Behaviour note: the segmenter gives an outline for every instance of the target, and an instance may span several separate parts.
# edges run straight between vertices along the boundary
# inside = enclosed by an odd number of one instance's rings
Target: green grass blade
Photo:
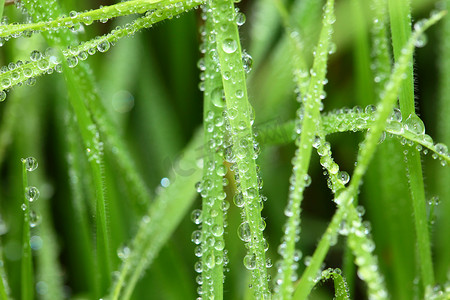
[[[100,281],[97,275],[93,251],[94,247],[90,236],[91,232],[88,220],[91,211],[85,201],[85,199],[95,199],[95,191],[88,186],[85,196],[84,189],[85,191],[83,178],[87,177],[91,178],[91,175],[86,175],[90,166],[84,166],[85,158],[85,153],[82,140],[77,129],[77,125],[74,119],[74,115],[73,111],[67,112],[67,108],[60,105],[58,112],[63,116],[63,112],[68,113],[71,117],[66,120],[60,120],[65,124],[67,129],[64,133],[67,143],[67,150],[70,154],[67,159],[69,182],[69,187],[71,195],[73,214],[73,223],[77,230],[72,234],[77,241],[71,249],[73,249],[72,255],[76,255],[80,258],[77,262],[76,266],[80,273],[84,274],[81,286],[89,291],[92,296],[99,294],[100,288]],[[96,204],[92,203],[93,208]]]
[[[8,285],[8,280],[5,271],[5,269],[3,263],[0,267],[0,298],[3,299],[7,300],[10,299],[8,295],[7,287]],[[3,250],[3,246],[0,242],[0,261],[4,262]]]
[[[332,26],[335,20],[334,13],[334,1],[327,1],[323,17],[323,25],[318,44],[316,48],[316,53],[307,92],[303,99],[303,105],[299,110],[297,114],[300,121],[299,128],[301,132],[296,141],[298,148],[298,152],[294,159],[293,185],[290,189],[288,204],[286,210],[288,218],[286,225],[286,233],[283,239],[282,244],[283,250],[281,267],[278,271],[276,279],[278,286],[276,290],[277,296],[281,299],[285,299],[290,298],[294,290],[292,281],[295,261],[295,244],[298,238],[297,233],[300,222],[300,207],[303,197],[303,192],[306,186],[307,173],[310,161],[312,146],[314,139],[317,125],[320,123],[320,113],[319,108],[326,72],[328,56],[330,49]],[[299,84],[300,89],[304,85],[301,81]]]
[[[201,231],[201,242],[200,246],[202,250],[201,262],[202,266],[201,274],[203,279],[201,296],[205,298],[223,299],[223,288],[224,276],[223,272],[225,255],[223,250],[225,244],[223,235],[224,231],[224,203],[226,195],[223,189],[223,177],[227,171],[223,157],[223,141],[217,139],[224,136],[225,119],[224,121],[225,101],[223,94],[223,86],[218,64],[214,60],[213,56],[216,46],[213,29],[213,23],[212,16],[207,13],[209,6],[205,6],[204,13],[206,14],[205,27],[206,34],[203,41],[205,50],[204,65],[205,80],[200,84],[204,84],[204,111],[203,115],[204,141],[203,177],[198,190],[202,196]]]
[[[138,0],[129,1],[123,2],[82,13],[78,13],[74,11],[70,13],[70,16],[55,16],[56,18],[51,21],[42,21],[34,23],[22,24],[0,25],[0,37],[18,37],[26,31],[33,32],[33,31],[44,32],[59,28],[70,28],[81,24],[90,25],[93,21],[97,21],[101,20],[103,23],[112,18],[134,14],[142,14],[148,11],[159,10],[169,10],[176,6],[176,14],[181,13],[194,7],[184,1],[156,0],[157,1]],[[193,1],[197,5],[201,3]],[[167,13],[164,19],[168,17]],[[152,12],[148,15],[151,16]]]
[[[440,60],[440,94],[438,104],[438,119],[439,129],[437,133],[440,141],[447,145],[450,145],[450,124],[447,117],[450,112],[450,85],[447,83],[450,82],[450,16],[446,15],[443,21],[441,31]],[[436,242],[436,262],[436,277],[437,281],[441,283],[448,280],[448,270],[450,266],[450,241],[448,238],[446,228],[450,228],[450,201],[441,201],[441,205],[439,209],[442,213],[436,224],[437,241]],[[450,186],[446,183],[450,182],[450,168],[438,168],[436,178],[438,188],[436,190],[439,196],[442,200],[446,199],[450,199]],[[446,10],[450,9],[450,1],[444,1]]]
[[[21,299],[26,300],[32,300],[34,297],[34,275],[31,249],[30,242],[31,235],[30,234],[30,217],[31,211],[30,206],[30,202],[27,196],[28,185],[27,164],[28,159],[22,159],[23,193],[23,201],[22,208],[24,215],[23,227],[22,246],[21,276]]]
[[[248,100],[248,95],[245,70],[243,65],[241,45],[237,25],[235,19],[235,11],[233,1],[225,0],[213,0],[209,2],[212,11],[211,14],[216,35],[217,52],[219,60],[226,102],[228,120],[230,127],[233,159],[236,165],[240,183],[238,193],[242,193],[243,201],[244,221],[241,228],[245,233],[243,239],[247,244],[248,253],[244,258],[244,265],[252,272],[252,283],[255,297],[264,299],[271,297],[268,285],[265,253],[264,246],[265,242],[261,228],[263,228],[260,209],[262,201],[259,191],[258,177],[257,175],[252,127],[252,108]]]
[[[0,0],[0,18],[4,17],[3,16],[4,7],[5,3],[5,0]]]
[[[354,23],[356,28],[356,36],[354,42],[354,64],[355,74],[356,96],[358,100],[358,104],[364,106],[374,103],[373,75],[370,68],[371,61],[370,60],[369,40],[366,20],[367,16],[363,8],[363,2],[356,0],[352,0],[352,14],[354,17]]]
[[[422,167],[419,153],[413,150],[407,152],[406,156],[407,166],[407,171],[410,183],[410,190],[415,220],[415,226],[417,238],[418,251],[421,263],[420,262],[421,277],[424,290],[429,286],[434,284],[434,277],[432,259],[430,238],[427,223],[427,219],[425,195],[425,190],[423,180]],[[411,34],[410,0],[395,1],[389,0],[391,24],[392,38],[395,59],[398,60],[401,54],[401,49],[407,42]],[[399,96],[399,101],[403,119],[405,124],[419,123],[423,126],[422,121],[416,116],[415,109],[414,95],[413,68],[411,63],[404,75],[406,77],[402,84]]]
[[[110,295],[111,299],[129,299],[131,296],[137,282],[143,271],[148,268],[161,248],[170,236],[182,218],[187,212],[195,198],[196,194],[194,187],[195,183],[199,181],[202,173],[198,166],[198,148],[201,144],[202,140],[202,136],[197,134],[193,141],[189,144],[181,157],[179,164],[184,170],[189,171],[189,175],[185,173],[181,174],[173,173],[169,176],[170,185],[160,193],[150,207],[148,214],[142,218],[137,232],[130,244],[130,254],[122,263],[117,279],[113,285]]]

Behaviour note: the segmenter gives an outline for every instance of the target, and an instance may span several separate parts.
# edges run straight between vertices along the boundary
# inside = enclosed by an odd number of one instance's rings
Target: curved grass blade
[[[144,216],[140,222],[138,231],[130,243],[130,254],[123,262],[120,268],[117,278],[112,287],[110,296],[113,300],[130,298],[137,282],[144,271],[150,266],[157,254],[185,215],[195,198],[196,194],[194,187],[195,183],[199,181],[201,177],[201,170],[198,166],[199,155],[198,150],[202,142],[202,136],[198,133],[185,150],[179,161],[179,165],[183,166],[183,170],[188,170],[190,174],[183,172],[183,174],[172,173],[169,177],[170,185],[161,192],[152,203],[149,209],[148,214]]]
[[[36,77],[46,74],[50,74],[54,71],[58,72],[62,72],[62,62],[66,61],[69,67],[73,68],[81,61],[86,60],[89,56],[99,52],[105,52],[109,50],[111,46],[116,43],[119,39],[133,35],[141,29],[150,27],[154,24],[173,16],[184,12],[175,7],[166,8],[150,12],[145,15],[126,25],[120,26],[109,33],[82,43],[77,46],[71,46],[62,50],[62,56],[57,49],[48,48],[43,54],[38,51],[33,51],[30,56],[31,61],[19,61],[6,71],[0,74],[0,87],[5,90],[21,84],[33,84]],[[199,2],[191,2],[191,4],[186,6],[186,10],[197,6]]]
[[[69,28],[82,24],[89,25],[94,21],[101,21],[103,23],[112,18],[134,14],[150,13],[159,10],[172,10],[175,14],[179,14],[192,8],[191,4],[196,2],[193,1],[150,0],[131,0],[89,11],[80,13],[74,11],[70,12],[68,17],[63,15],[52,20],[26,24],[20,24],[0,25],[0,38],[8,39],[11,37],[19,37],[22,35],[29,35],[35,32],[44,32],[56,29]]]
[[[399,138],[402,144],[407,144],[410,146],[416,145],[416,150],[421,150],[426,154],[431,150],[433,159],[439,159],[442,166],[450,165],[450,153],[448,150],[448,146],[442,143],[437,143],[427,134],[419,134],[415,132],[406,130],[394,115],[397,111],[392,114],[386,125],[385,132],[391,136]],[[348,112],[341,111],[334,113],[329,113],[323,117],[323,129],[325,135],[343,132],[356,132],[370,129],[374,122],[375,113],[370,113]],[[265,127],[258,129],[258,141],[263,145],[269,145],[286,144],[295,141],[296,120],[292,120],[275,127]]]
[[[350,299],[347,282],[341,274],[341,270],[337,268],[335,269],[331,268],[327,268],[329,269],[323,270],[321,276],[321,280],[327,280],[331,278],[334,282],[335,292],[335,298],[333,299],[340,300],[346,300]]]

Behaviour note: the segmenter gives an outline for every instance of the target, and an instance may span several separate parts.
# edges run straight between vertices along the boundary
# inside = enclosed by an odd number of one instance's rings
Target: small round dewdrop
[[[38,199],[40,195],[40,194],[39,190],[36,187],[32,186],[28,186],[30,187],[26,187],[25,191],[25,195],[29,202],[32,202]]]
[[[7,95],[5,91],[1,90],[3,91],[0,91],[0,102],[3,102],[5,100]]]
[[[230,54],[230,53],[234,53],[237,49],[238,46],[236,41],[232,39],[224,39],[222,47],[223,51]]]
[[[38,163],[36,159],[33,157],[29,157],[25,159],[22,159],[22,162],[25,163],[26,170],[32,172],[30,171],[34,171],[38,167]]]

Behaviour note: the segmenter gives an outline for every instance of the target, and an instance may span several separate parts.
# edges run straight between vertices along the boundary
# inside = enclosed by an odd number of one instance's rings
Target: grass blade
[[[31,235],[30,234],[30,218],[31,214],[30,203],[29,199],[27,196],[29,187],[28,184],[28,177],[27,173],[29,168],[28,161],[30,161],[30,158],[26,159],[22,159],[23,193],[23,201],[22,208],[24,215],[23,227],[22,246],[21,276],[21,299],[26,300],[32,300],[34,297],[34,279],[33,266],[30,242]]]
[[[421,162],[420,155],[417,151],[407,151],[406,157],[408,178],[409,176],[411,198],[414,212],[418,249],[420,260],[421,277],[424,291],[428,285],[429,286],[434,284],[434,278],[430,240],[427,222],[426,204]],[[410,0],[405,0],[397,1],[389,0],[391,24],[392,38],[395,59],[398,60],[401,54],[401,49],[407,42],[411,34]],[[423,122],[418,118],[415,112],[413,75],[413,67],[411,63],[404,75],[406,78],[402,83],[399,98],[400,108],[405,125],[414,126],[423,126]],[[416,27],[421,27],[420,23],[416,23]]]
[[[450,82],[450,16],[446,14],[442,26],[440,52],[440,93],[438,105],[438,122],[439,126],[438,137],[445,145],[450,145],[450,124],[447,117],[450,112],[450,86],[446,83]],[[442,201],[440,209],[442,213],[436,224],[436,233],[438,233],[436,244],[436,261],[440,263],[436,263],[436,280],[441,283],[449,280],[448,276],[448,272],[450,265],[450,241],[446,233],[446,228],[450,228],[450,201]],[[438,188],[436,190],[441,199],[450,199],[450,186],[446,183],[450,182],[450,169],[448,168],[438,168],[436,176],[436,180]],[[445,2],[445,9],[450,10],[450,0]]]
[[[130,254],[122,263],[117,279],[113,285],[110,296],[112,300],[130,298],[137,282],[145,269],[148,268],[161,248],[170,236],[191,205],[196,195],[194,187],[195,183],[199,181],[201,176],[201,171],[198,166],[198,160],[199,156],[198,149],[201,144],[202,138],[198,133],[186,149],[181,157],[179,164],[189,173],[178,174],[173,172],[169,177],[170,185],[160,193],[150,207],[148,214],[142,218],[137,232],[130,244]]]
[[[320,123],[320,113],[319,108],[326,72],[328,56],[330,49],[332,26],[335,20],[334,13],[334,1],[327,1],[324,11],[323,20],[323,25],[316,51],[308,89],[303,101],[303,105],[299,110],[297,114],[301,124],[297,125],[301,132],[296,141],[298,148],[298,152],[294,159],[294,170],[291,181],[293,184],[290,190],[288,205],[285,213],[288,217],[286,225],[285,235],[282,241],[282,259],[281,266],[277,271],[276,281],[278,285],[275,290],[280,299],[289,299],[294,291],[293,284],[294,273],[296,261],[294,257],[298,255],[295,249],[295,244],[298,239],[298,230],[300,223],[300,206],[303,198],[303,194],[306,184],[307,173],[310,161],[312,146],[314,140],[317,124]],[[300,83],[299,86],[301,89],[304,84]]]
[[[261,205],[262,201],[259,191],[258,177],[256,167],[253,134],[251,125],[253,121],[252,107],[248,101],[248,95],[245,72],[242,59],[242,53],[233,1],[213,0],[209,2],[212,12],[211,16],[214,23],[214,30],[216,34],[216,50],[218,55],[227,108],[227,116],[230,127],[232,157],[232,162],[236,164],[239,186],[238,193],[242,194],[243,200],[244,221],[240,226],[241,239],[246,242],[248,252],[244,259],[244,264],[252,274],[252,283],[255,297],[265,299],[271,297],[268,285],[265,252],[265,241],[261,228],[264,228],[261,217]]]

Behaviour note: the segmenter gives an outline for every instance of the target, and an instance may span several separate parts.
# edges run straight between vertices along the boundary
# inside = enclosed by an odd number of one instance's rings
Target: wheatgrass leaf
[[[71,196],[71,205],[73,213],[73,221],[74,227],[78,229],[72,233],[74,238],[77,242],[71,248],[73,255],[77,255],[78,259],[77,265],[84,273],[83,281],[84,285],[88,287],[91,292],[95,294],[99,294],[100,285],[98,276],[96,276],[94,258],[92,255],[94,247],[90,238],[91,231],[89,226],[88,217],[91,213],[93,207],[87,207],[84,199],[95,199],[95,193],[93,188],[83,188],[84,179],[89,178],[89,183],[92,175],[88,172],[89,166],[85,166],[85,152],[81,138],[78,131],[73,111],[68,111],[67,106],[59,105],[58,112],[70,114],[64,121],[66,129],[64,133],[60,133],[65,136],[67,144],[66,152],[71,153],[66,157],[67,162],[69,182],[69,188]]]
[[[442,24],[440,38],[440,56],[439,60],[440,72],[439,86],[440,88],[439,93],[437,122],[438,126],[437,137],[446,145],[450,145],[450,122],[448,122],[448,116],[450,112],[450,85],[446,83],[450,82],[450,16],[446,14]],[[448,271],[450,264],[450,240],[447,236],[447,232],[446,228],[450,228],[450,201],[442,201],[439,210],[443,212],[440,218],[437,218],[434,229],[436,233],[436,261],[441,262],[435,264],[436,276],[436,282],[442,282],[448,280]],[[450,181],[450,168],[445,170],[441,168],[436,172],[436,187],[436,193],[442,199],[450,199],[450,185],[446,184]],[[450,9],[450,0],[443,1],[445,9]]]
[[[0,268],[0,295],[1,299],[5,299],[6,300],[10,299],[9,294],[8,283],[8,279],[6,275],[5,269],[3,265],[1,265]],[[3,254],[3,245],[0,240],[0,258],[3,262],[4,257]]]
[[[200,180],[202,172],[198,165],[199,161],[198,148],[202,142],[202,136],[198,133],[186,148],[177,163],[190,173],[178,174],[175,169],[168,177],[170,184],[167,188],[162,189],[150,206],[148,214],[143,217],[139,224],[138,230],[129,245],[130,253],[123,261],[111,290],[110,299],[128,299],[130,298],[137,283],[142,274],[151,264],[162,247],[173,232],[180,221],[186,214],[195,198],[196,194],[194,187],[195,183]]]
[[[384,299],[388,296],[383,284],[382,277],[374,272],[372,266],[377,264],[375,257],[370,254],[370,249],[373,244],[370,240],[364,240],[365,234],[356,234],[356,231],[364,230],[352,203],[356,197],[362,177],[373,154],[377,144],[389,115],[393,108],[402,79],[402,75],[405,71],[412,57],[415,42],[423,31],[443,17],[444,13],[439,13],[432,16],[430,20],[424,22],[420,28],[416,28],[416,31],[402,52],[399,62],[395,67],[384,93],[376,114],[375,121],[372,125],[366,137],[365,144],[360,148],[360,152],[358,156],[358,161],[349,186],[343,192],[338,194],[335,200],[339,207],[315,251],[310,264],[304,272],[297,288],[295,299],[305,299],[312,288],[313,284],[310,278],[314,279],[314,275],[317,271],[327,252],[330,245],[330,239],[334,239],[339,226],[343,219],[346,213],[348,222],[354,222],[360,225],[354,227],[350,234],[349,244],[358,258],[355,262],[360,266],[360,271],[368,285],[371,296],[377,298]],[[368,246],[361,247],[363,244]]]
[[[5,71],[0,74],[0,82],[1,88],[5,90],[24,83],[33,84],[36,77],[46,74],[50,74],[55,71],[59,73],[63,71],[61,63],[65,60],[68,66],[72,68],[77,66],[80,61],[86,60],[89,56],[99,52],[105,52],[121,38],[131,36],[141,29],[150,27],[156,23],[181,13],[185,11],[178,11],[178,8],[170,7],[166,7],[161,10],[146,13],[144,17],[141,17],[130,23],[122,26],[119,26],[110,33],[94,38],[89,41],[80,43],[78,46],[70,46],[62,50],[62,55],[57,48],[48,48],[42,53],[36,50],[31,53],[30,58],[31,61],[26,60],[25,62],[19,61],[12,65]],[[186,8],[193,8],[199,4],[195,2]]]
[[[66,28],[76,28],[77,26],[90,25],[95,21],[100,21],[104,23],[113,18],[127,15],[149,13],[160,10],[168,10],[173,11],[174,15],[166,16],[169,18],[193,8],[192,3],[197,3],[193,6],[200,4],[194,1],[152,0],[133,0],[118,3],[93,10],[82,12],[71,11],[68,16],[62,15],[50,21],[42,21],[33,23],[0,25],[0,38],[7,39],[12,37],[16,38],[23,35],[28,36],[36,32],[44,32],[57,29]]]
[[[345,279],[341,274],[342,273],[340,269],[339,268],[333,269],[334,268],[329,268],[321,272],[321,280],[325,281],[331,278],[333,280],[335,289],[335,299],[338,300],[343,300],[350,299],[350,296],[349,296],[347,283]]]
[[[107,202],[105,196],[105,188],[103,161],[103,142],[101,141],[97,126],[93,121],[90,113],[84,103],[96,98],[94,93],[84,65],[79,67],[76,73],[67,66],[71,62],[62,61],[63,71],[69,94],[69,100],[76,116],[86,153],[93,177],[96,199],[96,240],[97,244],[96,253],[98,271],[96,276],[99,276],[101,284],[100,293],[106,292],[111,280],[111,255],[110,234],[108,229],[107,212]],[[38,4],[32,1],[24,1],[24,5],[34,13],[34,18],[40,20],[53,17],[60,12],[60,8],[55,1],[49,0]],[[52,35],[44,34],[44,35],[51,46],[61,47],[64,42],[75,41],[74,37],[66,30],[62,30]]]
[[[316,48],[313,66],[311,72],[308,89],[302,100],[302,105],[297,112],[298,119],[301,126],[301,132],[295,142],[298,148],[295,156],[293,160],[294,170],[289,181],[293,184],[290,188],[288,203],[284,213],[289,217],[286,222],[285,233],[282,239],[281,249],[280,253],[282,257],[281,265],[277,272],[275,280],[277,284],[275,289],[276,297],[280,299],[286,299],[291,297],[294,291],[293,282],[296,275],[294,272],[296,264],[298,260],[298,250],[295,250],[295,244],[299,238],[298,231],[300,224],[301,203],[303,199],[303,192],[308,184],[309,178],[307,173],[310,161],[312,145],[315,137],[316,126],[320,123],[320,106],[326,72],[328,56],[330,49],[332,26],[335,20],[334,13],[334,0],[329,0],[324,8],[323,25],[319,40]],[[301,89],[304,84],[300,81],[299,86]]]
[[[205,298],[215,298],[222,299],[224,277],[223,270],[225,265],[224,260],[225,256],[224,251],[225,244],[224,239],[224,221],[226,209],[229,204],[225,202],[226,194],[223,188],[223,179],[228,171],[223,159],[224,149],[223,143],[220,139],[224,136],[225,121],[224,116],[226,105],[219,65],[212,55],[216,48],[214,28],[212,16],[206,12],[210,8],[208,4],[203,8],[206,16],[205,25],[205,35],[202,42],[206,51],[204,56],[199,63],[200,69],[205,71],[205,80],[200,84],[204,84],[204,112],[203,116],[204,136],[204,161],[203,176],[197,190],[202,195],[202,208],[201,212],[197,210],[193,214],[202,214],[196,218],[202,219],[194,223],[201,222],[201,230],[195,231],[193,236],[201,233],[200,237],[196,237],[195,243],[201,242],[196,249],[196,256],[201,255],[201,259],[196,266],[201,273],[203,280],[201,287],[203,292],[201,296]],[[214,244],[209,242],[214,239]]]
[[[247,253],[244,259],[244,265],[252,274],[251,282],[255,297],[264,299],[272,297],[268,286],[267,263],[265,255],[266,241],[263,235],[264,224],[261,217],[262,203],[260,192],[260,182],[258,178],[256,161],[257,153],[251,126],[254,120],[253,109],[248,100],[248,95],[245,70],[243,62],[243,54],[236,21],[236,14],[233,1],[213,0],[209,2],[213,24],[213,29],[216,34],[216,49],[219,62],[227,108],[226,113],[230,127],[229,132],[230,137],[229,144],[227,161],[235,163],[235,168],[238,187],[237,191],[238,195],[243,197],[242,213],[244,221],[242,222],[238,231],[241,239],[246,243]]]
[[[28,300],[32,300],[34,297],[34,276],[32,256],[30,242],[31,235],[30,232],[31,215],[32,213],[30,207],[30,201],[28,197],[29,190],[30,188],[28,184],[28,176],[27,172],[30,170],[29,165],[30,160],[31,162],[35,158],[22,158],[22,166],[23,198],[23,204],[21,205],[24,215],[22,226],[23,226],[22,233],[22,247],[21,270],[21,299]]]
[[[388,136],[397,137],[403,145],[407,145],[413,147],[418,151],[422,151],[426,156],[431,150],[433,159],[439,159],[441,165],[445,166],[450,164],[450,153],[446,144],[436,142],[427,134],[420,134],[416,132],[407,130],[399,120],[398,110],[395,110],[392,114],[386,125],[385,132]],[[344,109],[334,112],[328,113],[322,117],[323,123],[323,128],[325,135],[347,132],[356,132],[370,129],[374,122],[375,116],[374,112],[365,113],[360,111],[360,106],[356,110],[348,109]],[[290,143],[295,140],[296,121],[292,120],[275,126],[266,126],[255,129],[258,133],[257,139],[263,145],[273,145]],[[382,134],[380,141],[381,143],[387,135]],[[374,109],[370,104],[369,109]]]
[[[434,285],[434,273],[432,259],[431,246],[427,220],[425,190],[420,157],[415,151],[406,151],[405,155],[410,194],[413,207],[418,250],[421,263],[420,267],[423,289],[430,285]],[[392,41],[395,61],[398,61],[403,47],[411,35],[411,0],[401,0],[397,1],[389,0],[389,9],[391,24]],[[410,127],[414,127],[416,131],[423,131],[423,122],[416,114],[415,107],[413,66],[411,63],[403,75],[405,77],[400,86],[399,100],[399,104],[401,111],[404,125]],[[424,33],[416,39],[416,46],[423,46]],[[414,28],[420,28],[423,22],[422,20],[414,24]]]

